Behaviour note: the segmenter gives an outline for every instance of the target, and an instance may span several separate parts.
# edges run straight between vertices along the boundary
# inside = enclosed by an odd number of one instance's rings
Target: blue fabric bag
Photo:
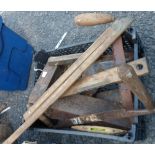
[[[3,22],[1,15],[0,17],[0,90],[10,90],[8,91],[15,90],[25,90],[27,87],[29,76],[32,60],[33,51],[32,47],[28,44],[26,40],[21,37],[6,26],[5,25]]]

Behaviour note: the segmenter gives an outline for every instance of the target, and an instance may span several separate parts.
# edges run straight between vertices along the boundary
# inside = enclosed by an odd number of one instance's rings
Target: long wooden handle
[[[83,13],[85,14],[81,14],[75,17],[75,19],[74,19],[76,24],[80,26],[93,26],[95,25],[108,23],[114,21],[114,17],[109,14],[95,13]]]

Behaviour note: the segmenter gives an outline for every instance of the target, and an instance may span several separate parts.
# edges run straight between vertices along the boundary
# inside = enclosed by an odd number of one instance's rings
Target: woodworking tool
[[[92,26],[96,25],[103,24],[107,23],[112,22],[114,21],[114,17],[113,16],[109,14],[97,13],[83,13],[85,14],[81,14],[77,16],[76,16],[74,20],[77,25],[82,26]]]

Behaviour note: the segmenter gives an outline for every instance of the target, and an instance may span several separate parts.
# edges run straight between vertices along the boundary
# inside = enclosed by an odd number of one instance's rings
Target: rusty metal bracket
[[[148,93],[148,92],[145,88],[141,81],[138,77],[133,68],[127,64],[124,64],[119,67],[118,68],[118,74],[120,78],[130,89],[139,99],[143,104],[144,102],[145,107],[149,110],[153,110],[154,107],[153,104],[151,97]],[[139,67],[140,70],[143,66],[142,67],[140,64],[136,66]]]
[[[62,122],[60,122],[61,126],[57,126],[58,128],[61,127],[68,127],[73,125],[77,125],[88,124],[95,122],[95,123],[100,122],[112,120],[116,119],[114,120],[125,118],[129,118],[139,116],[153,114],[155,113],[155,109],[151,110],[153,111],[146,110],[148,109],[140,110],[130,110],[128,111],[124,109],[120,109],[122,110],[115,110],[107,112],[97,113],[86,115],[84,115],[76,117],[66,120]]]

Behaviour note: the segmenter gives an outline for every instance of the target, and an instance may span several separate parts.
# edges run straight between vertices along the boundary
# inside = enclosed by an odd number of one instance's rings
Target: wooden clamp
[[[58,56],[53,57],[55,56],[53,56],[49,57],[48,62],[46,62],[50,65],[48,66],[59,65],[66,65],[71,64],[77,60],[82,54],[83,53],[75,53],[77,54],[73,54]],[[111,55],[103,55],[105,56],[101,56],[97,61],[98,62],[102,61],[102,62],[104,61],[108,61],[113,60],[113,56]],[[131,61],[133,57],[133,54],[130,52],[126,52],[125,55],[127,61]]]

